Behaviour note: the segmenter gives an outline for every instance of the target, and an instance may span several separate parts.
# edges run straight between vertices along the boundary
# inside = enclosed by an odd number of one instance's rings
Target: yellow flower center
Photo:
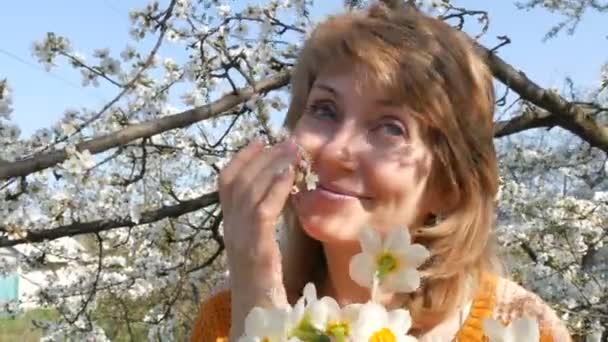
[[[382,329],[376,332],[369,338],[368,342],[396,342],[397,340],[394,334],[389,329],[385,328]]]
[[[395,270],[399,267],[399,260],[391,253],[386,252],[379,255],[376,260],[378,271],[379,278],[382,280],[384,276],[385,276]]]
[[[261,342],[270,342],[270,339],[266,337],[264,338],[263,339],[262,337]]]
[[[326,326],[326,331],[331,335],[335,337],[344,337],[349,336],[349,326],[348,322],[340,321],[332,321],[334,322],[329,322]]]

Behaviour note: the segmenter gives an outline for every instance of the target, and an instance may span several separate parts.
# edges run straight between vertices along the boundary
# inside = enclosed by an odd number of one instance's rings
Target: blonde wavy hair
[[[430,329],[459,307],[474,288],[483,272],[501,272],[493,244],[492,231],[494,216],[494,202],[498,185],[497,161],[493,141],[494,93],[491,74],[468,37],[441,21],[423,14],[412,8],[390,9],[378,3],[365,10],[354,11],[329,18],[317,26],[305,43],[292,75],[292,98],[285,122],[287,129],[293,129],[304,110],[311,87],[321,72],[340,69],[354,72],[358,82],[374,82],[394,98],[414,109],[417,120],[422,128],[422,135],[433,154],[433,164],[426,192],[442,199],[440,211],[442,218],[433,224],[410,228],[413,240],[426,246],[431,252],[432,257],[423,267],[423,284],[417,292],[405,296],[404,300],[412,315],[414,332],[422,333]],[[292,209],[289,205],[285,211],[285,239],[282,244],[284,281],[289,298],[298,297],[305,282],[318,282],[326,275],[323,252],[320,243],[309,238],[300,227]]]

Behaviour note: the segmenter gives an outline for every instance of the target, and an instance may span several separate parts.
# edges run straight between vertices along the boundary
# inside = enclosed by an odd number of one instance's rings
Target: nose
[[[328,136],[325,143],[321,149],[318,157],[322,163],[326,163],[346,170],[355,170],[358,166],[362,144],[361,140],[365,138],[365,134],[361,133],[354,122],[344,122],[339,126]]]

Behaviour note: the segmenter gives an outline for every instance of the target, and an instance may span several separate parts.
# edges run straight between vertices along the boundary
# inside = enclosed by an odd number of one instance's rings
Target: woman
[[[305,43],[292,77],[293,98],[285,120],[293,138],[266,150],[261,142],[254,142],[237,154],[220,175],[220,196],[225,219],[224,236],[231,278],[229,291],[219,291],[203,303],[192,337],[193,341],[212,341],[235,340],[242,334],[244,318],[253,306],[269,306],[272,299],[293,302],[307,282],[315,282],[320,295],[332,296],[341,304],[369,301],[369,290],[359,287],[349,276],[349,259],[360,251],[357,238],[361,227],[370,226],[382,232],[397,226],[409,227],[413,240],[426,246],[431,252],[431,259],[421,267],[423,282],[418,291],[405,295],[385,296],[381,301],[389,308],[406,307],[414,318],[411,333],[424,341],[483,341],[481,323],[487,316],[507,322],[519,317],[531,316],[540,321],[542,341],[568,341],[568,333],[552,310],[536,296],[501,277],[491,235],[498,182],[497,162],[493,142],[493,119],[494,99],[491,75],[467,38],[444,23],[410,9],[391,10],[376,4],[369,9],[333,17],[320,24]],[[294,179],[294,167],[301,157],[300,148],[306,152],[319,179],[317,189],[290,195]],[[275,236],[275,225],[282,212],[286,223],[281,252]]]

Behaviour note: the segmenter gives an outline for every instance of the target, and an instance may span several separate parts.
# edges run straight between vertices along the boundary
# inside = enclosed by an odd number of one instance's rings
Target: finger
[[[250,203],[258,204],[266,194],[273,183],[277,182],[277,177],[280,177],[290,166],[294,167],[299,159],[299,154],[281,154],[277,156],[271,161],[258,174],[251,183],[247,196],[249,196]]]
[[[297,146],[291,141],[286,141],[272,147],[266,151],[253,158],[250,162],[241,169],[241,171],[234,181],[234,186],[231,195],[234,199],[250,198],[253,185],[257,183],[263,175],[263,171],[273,164],[276,165],[277,161],[282,158],[284,159],[295,158],[298,154]]]
[[[264,145],[260,139],[255,139],[244,148],[235,155],[233,157],[228,164],[224,167],[220,173],[219,180],[220,190],[231,184],[233,180],[239,173],[242,168],[256,155],[262,150]]]
[[[284,207],[290,194],[295,177],[295,168],[290,164],[282,173],[275,177],[275,181],[269,186],[268,190],[258,205],[258,211],[260,214],[262,220],[268,220],[270,224],[263,225],[262,227],[267,229],[266,233],[274,234],[274,224]]]

